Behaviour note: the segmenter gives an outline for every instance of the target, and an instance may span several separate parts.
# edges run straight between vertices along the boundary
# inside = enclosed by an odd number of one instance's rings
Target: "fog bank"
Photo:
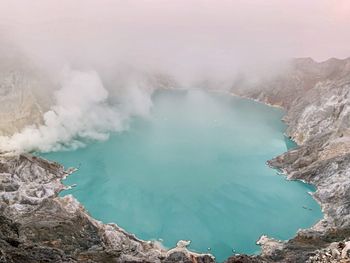
[[[150,96],[157,87],[210,88],[229,90],[237,74],[246,72],[254,79],[283,70],[284,61],[292,57],[310,56],[320,60],[330,57],[347,57],[350,53],[350,6],[347,0],[329,1],[324,0],[296,1],[260,0],[248,1],[238,0],[234,1],[184,0],[173,1],[151,0],[108,1],[86,0],[69,1],[43,0],[32,1],[4,0],[0,2],[0,57],[6,57],[6,65],[10,70],[20,68],[24,62],[32,66],[36,74],[51,80],[42,89],[49,92],[52,102],[44,114],[42,123],[29,126],[11,137],[0,137],[0,149],[29,151],[34,150],[48,151],[81,146],[86,139],[106,139],[110,131],[118,131],[127,128],[128,118],[135,115],[147,115],[152,105]]]

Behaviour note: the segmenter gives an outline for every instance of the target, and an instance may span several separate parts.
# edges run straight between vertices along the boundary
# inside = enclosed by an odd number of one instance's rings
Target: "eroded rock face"
[[[327,80],[316,84],[314,88],[305,93],[302,98],[297,99],[292,103],[285,120],[288,125],[287,134],[295,140],[299,145],[304,144],[313,139],[326,134],[332,135],[337,141],[333,140],[331,141],[340,145],[348,144],[349,147],[350,121],[350,71],[349,76],[343,79],[335,81],[331,81]]]
[[[48,108],[51,102],[51,98],[50,93],[53,89],[53,83],[49,81],[47,76],[41,71],[26,61],[24,57],[18,58],[18,55],[14,55],[17,51],[5,52],[0,54],[0,132],[0,136],[12,135],[13,133],[18,132],[28,125],[40,124],[42,121],[43,114]]]

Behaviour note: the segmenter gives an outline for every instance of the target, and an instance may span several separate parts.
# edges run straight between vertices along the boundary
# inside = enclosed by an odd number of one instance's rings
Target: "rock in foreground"
[[[2,155],[0,159],[0,185],[1,189],[0,196],[0,262],[91,262],[198,262],[209,263],[215,261],[210,255],[199,255],[188,251],[180,241],[177,248],[168,251],[162,248],[157,243],[143,241],[128,233],[114,224],[103,224],[90,217],[84,209],[72,196],[58,197],[58,193],[65,187],[60,181],[68,174],[61,165],[49,162],[40,158],[29,155],[10,156]]]

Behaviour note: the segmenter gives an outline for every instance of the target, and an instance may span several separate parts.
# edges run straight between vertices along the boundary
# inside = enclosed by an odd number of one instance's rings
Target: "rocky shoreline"
[[[244,89],[238,90],[238,94],[269,104],[281,106],[287,110],[284,120],[288,126],[286,134],[296,142],[299,146],[269,161],[269,165],[280,170],[291,180],[300,180],[315,185],[318,190],[312,195],[320,204],[325,217],[310,229],[300,230],[294,238],[286,242],[279,241],[263,237],[259,242],[262,247],[262,254],[256,257],[244,257],[247,262],[295,262],[350,262],[348,255],[350,232],[350,123],[350,59],[339,60],[333,59],[318,63],[309,58],[294,60],[288,72],[273,79],[268,79],[253,87],[246,87],[249,93],[245,94],[240,93]],[[241,257],[231,257],[227,262],[234,262]]]
[[[143,241],[128,233],[114,224],[103,224],[89,216],[81,204],[71,196],[58,197],[59,192],[65,188],[61,181],[71,172],[64,170],[63,166],[28,154],[19,155],[4,155],[0,156],[1,189],[0,196],[1,200],[0,215],[0,262],[146,262],[215,262],[210,255],[192,253],[186,249],[187,243],[183,241],[179,242],[176,248],[167,251],[155,242]]]
[[[325,218],[309,229],[300,230],[293,239],[283,242],[263,236],[258,242],[263,249],[259,256],[236,255],[231,257],[226,262],[349,262],[350,243],[347,243],[350,237],[350,59],[339,60],[333,59],[319,63],[307,58],[293,60],[288,70],[280,75],[265,79],[257,84],[250,84],[242,78],[233,86],[232,93],[257,100],[264,103],[281,106],[287,111],[285,118],[288,128],[286,132],[299,146],[269,161],[269,165],[279,169],[291,180],[302,180],[317,187],[314,197],[322,207]],[[166,250],[155,242],[143,241],[128,233],[114,224],[103,224],[90,217],[81,205],[72,196],[58,197],[58,193],[65,188],[61,181],[72,171],[65,171],[61,165],[28,154],[16,155],[1,153],[0,161],[0,262],[199,262],[215,262],[214,258],[207,254],[198,254],[187,251],[185,241],[179,242],[177,248]]]

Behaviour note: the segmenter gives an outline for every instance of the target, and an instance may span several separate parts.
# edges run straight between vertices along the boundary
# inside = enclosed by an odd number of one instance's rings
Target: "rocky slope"
[[[43,72],[37,69],[22,57],[18,59],[18,55],[15,55],[16,50],[8,51],[9,49],[5,52],[0,48],[0,132],[0,136],[5,135],[10,135],[21,130],[28,125],[38,124],[42,122],[42,115],[48,108],[51,102],[48,87],[53,85],[43,73]]]
[[[11,156],[7,155],[1,155],[0,161],[0,262],[82,262],[194,262],[215,262],[210,255],[200,255],[189,252],[186,248],[187,242],[179,241],[177,248],[167,251],[161,248],[157,243],[142,241],[113,224],[103,224],[90,217],[84,209],[72,196],[58,197],[58,193],[65,187],[60,181],[70,173],[64,170],[62,166],[30,155]]]
[[[338,261],[341,257],[347,258],[350,251],[348,245],[344,246],[350,237],[350,118],[350,59],[341,60],[331,59],[321,63],[317,63],[310,59],[296,59],[286,74],[267,80],[258,86],[249,88],[250,94],[240,94],[267,103],[283,106],[287,111],[284,121],[288,124],[287,135],[296,141],[299,146],[269,161],[269,165],[279,169],[291,180],[301,180],[313,184],[318,188],[313,197],[321,204],[325,218],[309,230],[300,230],[295,238],[286,242],[281,242],[264,238],[260,241],[263,249],[262,254],[254,259],[269,262],[329,262]],[[349,258],[342,261],[350,262]],[[324,255],[330,253],[330,257]],[[266,88],[270,85],[271,89]]]
[[[290,180],[302,180],[313,184],[318,188],[314,196],[321,205],[324,213],[324,219],[310,229],[299,231],[294,239],[283,242],[263,236],[259,241],[263,252],[258,256],[237,255],[229,258],[226,262],[339,262],[348,262],[350,228],[350,59],[341,60],[331,59],[320,64],[310,59],[297,59],[292,61],[288,70],[274,77],[267,78],[253,85],[241,79],[232,88],[233,93],[267,103],[284,107],[287,112],[285,120],[289,126],[287,134],[297,142],[299,146],[269,161],[270,166],[280,169]],[[90,217],[83,208],[72,196],[58,197],[58,193],[64,188],[60,180],[69,174],[62,166],[30,155],[19,155],[0,154],[0,262],[215,262],[211,256],[192,253],[186,249],[186,242],[179,242],[177,248],[167,251],[155,243],[140,240],[113,224],[103,224]],[[23,112],[27,113],[25,106]]]

